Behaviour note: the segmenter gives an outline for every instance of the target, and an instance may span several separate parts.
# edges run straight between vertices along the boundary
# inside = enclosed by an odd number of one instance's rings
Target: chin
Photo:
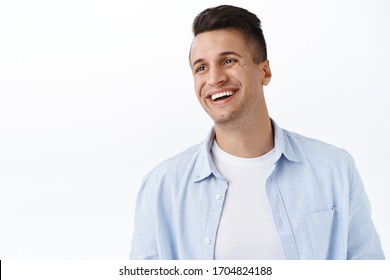
[[[230,116],[226,116],[222,117],[216,118],[213,119],[215,124],[220,126],[227,125],[235,123],[235,118],[229,117]]]

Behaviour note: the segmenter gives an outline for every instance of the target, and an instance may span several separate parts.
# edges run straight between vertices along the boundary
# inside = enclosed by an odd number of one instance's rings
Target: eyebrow
[[[240,57],[238,58],[242,58],[242,57],[239,53],[232,51],[225,51],[227,52],[222,52],[217,56],[221,57],[230,55],[234,55]],[[201,58],[196,60],[192,63],[192,67],[193,67],[197,64],[204,61],[206,59]]]

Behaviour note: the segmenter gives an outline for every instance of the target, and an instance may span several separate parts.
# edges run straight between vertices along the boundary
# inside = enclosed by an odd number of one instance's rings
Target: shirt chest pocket
[[[335,258],[335,245],[337,249],[337,232],[336,232],[339,228],[340,211],[339,207],[333,207],[333,209],[317,212],[310,213],[307,217],[308,232],[312,250],[313,255],[313,259],[317,259],[322,260],[327,259],[331,259]]]

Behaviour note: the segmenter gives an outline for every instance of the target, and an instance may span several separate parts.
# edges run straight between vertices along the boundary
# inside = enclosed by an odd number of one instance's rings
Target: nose
[[[211,86],[215,86],[223,84],[227,80],[227,76],[223,69],[219,67],[211,67],[208,72],[208,79],[207,83]]]

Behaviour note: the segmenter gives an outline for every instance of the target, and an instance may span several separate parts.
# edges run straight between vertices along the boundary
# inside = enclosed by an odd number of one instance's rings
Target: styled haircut
[[[251,44],[254,63],[258,64],[266,60],[267,58],[266,42],[261,27],[261,20],[254,14],[245,9],[238,7],[227,5],[220,5],[220,6],[209,8],[197,15],[193,23],[193,32],[194,36],[204,32],[222,29],[233,28],[241,31]]]

